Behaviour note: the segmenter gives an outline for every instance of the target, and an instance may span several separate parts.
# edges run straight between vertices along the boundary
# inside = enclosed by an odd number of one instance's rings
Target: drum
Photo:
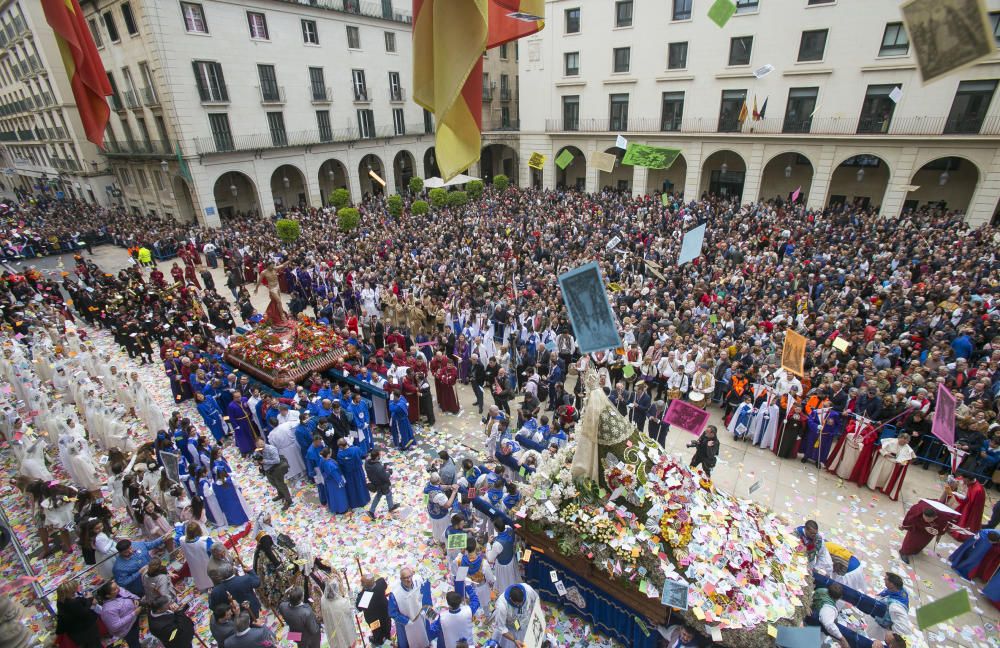
[[[707,406],[707,400],[704,393],[699,392],[695,391],[691,391],[688,396],[691,403],[696,406],[703,409]]]
[[[680,389],[669,389],[667,393],[668,399],[671,400],[679,399],[682,397]]]

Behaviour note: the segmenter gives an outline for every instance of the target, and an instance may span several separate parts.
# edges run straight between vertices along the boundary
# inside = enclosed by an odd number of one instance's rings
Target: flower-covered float
[[[513,513],[526,544],[586,581],[612,596],[615,606],[630,615],[643,633],[657,634],[650,626],[665,623],[668,606],[673,612],[672,624],[682,621],[725,646],[772,646],[777,624],[798,626],[809,612],[813,587],[805,555],[792,528],[763,506],[717,490],[710,479],[688,467],[682,457],[666,454],[656,441],[639,432],[609,401],[592,376],[587,375],[588,393],[576,439],[540,463],[525,488],[521,506]],[[560,595],[560,602],[585,614],[586,600],[578,591]],[[629,643],[646,643],[633,631]],[[537,579],[544,588],[548,575]]]
[[[344,341],[332,328],[318,324],[306,318],[295,320],[287,320],[280,326],[275,326],[265,321],[244,335],[233,338],[224,356],[225,361],[276,388],[284,387],[289,380],[298,382],[314,371],[324,371],[339,364],[344,354]]]

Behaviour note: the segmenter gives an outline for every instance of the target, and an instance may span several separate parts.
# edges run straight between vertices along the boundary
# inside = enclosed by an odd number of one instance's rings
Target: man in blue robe
[[[226,434],[226,430],[223,418],[223,413],[215,399],[199,392],[194,395],[197,402],[197,408],[204,421],[205,425],[210,431],[217,442],[221,442]]]
[[[298,425],[295,430],[295,437],[298,444],[304,461],[306,460],[307,454],[312,443],[315,432],[317,420],[310,416],[308,412],[303,412]],[[313,481],[313,474],[307,474],[309,481]]]
[[[408,449],[413,442],[413,431],[408,416],[408,403],[406,399],[402,397],[397,393],[393,393],[390,401],[388,407],[390,415],[390,427],[394,441],[399,449],[404,450]]]
[[[349,505],[346,490],[346,482],[338,464],[332,457],[332,450],[324,447],[320,453],[320,470],[323,480],[323,486],[326,491],[326,504],[331,513],[338,514],[346,513],[349,509]]]
[[[312,443],[307,450],[305,461],[307,473],[311,481],[317,484],[318,490],[318,496],[321,504],[326,504],[326,491],[321,479],[317,479],[317,470],[320,466],[322,461],[321,452],[325,446],[324,440],[322,434],[315,434],[312,439]]]
[[[345,407],[351,415],[358,439],[365,454],[374,446],[371,425],[371,416],[367,403],[363,401],[359,393],[355,393],[351,402]]]
[[[336,460],[346,482],[345,486],[349,505],[352,509],[367,505],[370,500],[370,496],[366,485],[367,481],[363,465],[365,453],[360,446],[350,446],[347,439],[341,438],[338,442],[338,449]]]

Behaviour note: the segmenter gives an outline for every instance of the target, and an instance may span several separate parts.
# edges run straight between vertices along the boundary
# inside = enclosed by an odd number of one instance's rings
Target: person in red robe
[[[408,407],[407,411],[409,422],[412,424],[419,422],[420,410],[420,389],[412,369],[408,369],[405,376],[402,378],[401,385],[402,392],[407,401]]]
[[[982,526],[985,503],[985,491],[982,485],[972,477],[967,475],[961,475],[960,479],[965,486],[965,493],[955,493],[950,486],[945,488],[949,506],[954,503],[954,508],[960,513],[960,517],[956,525],[973,533],[978,533]],[[951,532],[952,536],[957,540],[964,540],[969,534],[956,530]]]
[[[194,265],[185,265],[184,274],[189,284],[193,285],[195,287],[200,290],[202,289]]]
[[[876,442],[880,436],[876,433],[865,435],[862,447],[848,481],[855,483],[860,486],[866,486],[877,449]]]
[[[170,270],[170,273],[175,283],[180,283],[182,286],[184,283],[184,272],[176,262],[174,262]]]
[[[461,409],[457,396],[455,387],[458,377],[458,372],[456,367],[452,364],[447,356],[443,356],[443,364],[435,374],[435,384],[439,406],[441,410],[447,413],[458,414]]]
[[[154,268],[150,274],[150,279],[155,285],[158,289],[162,289],[166,288],[166,283],[164,275],[158,268]]]
[[[905,563],[910,564],[910,558],[918,554],[933,540],[937,539],[947,531],[950,525],[958,519],[957,513],[940,510],[926,500],[920,500],[907,511],[899,528],[906,531],[899,553],[900,557]]]

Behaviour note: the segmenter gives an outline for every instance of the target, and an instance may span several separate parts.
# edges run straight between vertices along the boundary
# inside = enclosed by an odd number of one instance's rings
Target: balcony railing
[[[142,87],[141,92],[144,105],[151,107],[160,105],[160,101],[154,89],[147,87]]]
[[[103,154],[109,157],[165,157],[173,155],[174,152],[170,143],[156,140],[152,140],[147,142],[141,141],[112,142],[106,140]]]
[[[354,97],[354,102],[369,102],[369,94],[366,87],[359,87],[355,85],[352,85],[352,89]]]
[[[120,96],[116,95],[111,95],[109,103],[112,109],[116,111],[124,111],[125,107]]]
[[[271,85],[258,86],[260,98],[262,104],[281,104],[285,103],[285,92],[283,86]]]
[[[488,87],[484,86],[482,89],[482,97],[483,101],[488,102],[492,101],[494,94],[493,88]]]
[[[500,97],[501,101],[510,101],[512,97],[512,90],[509,88],[500,88]]]
[[[332,103],[332,89],[331,87],[316,85],[309,85],[309,95],[312,103]]]
[[[333,11],[384,19],[407,24],[412,24],[413,20],[411,14],[407,12],[402,12],[393,7],[385,5],[379,2],[369,2],[358,0],[307,0],[279,0],[290,4],[301,5],[306,4],[310,6]]]
[[[800,131],[786,130],[787,121],[782,117],[767,118],[755,121],[749,118],[740,125],[737,121],[715,117],[702,118],[694,117],[684,117],[675,132],[702,134],[725,132],[737,135],[766,134],[788,134],[807,133],[813,135],[929,136],[934,135],[1000,135],[1000,116],[992,115],[982,119],[950,119],[946,117],[894,117],[889,123],[880,118],[876,122],[844,117],[832,117],[792,121],[793,126],[809,129]],[[610,133],[619,130],[612,128],[610,119],[576,119],[575,128],[568,128],[562,119],[547,119],[545,125],[546,132],[576,131],[590,133]],[[663,132],[661,120],[653,118],[630,118],[624,132],[642,133]],[[971,130],[978,124],[978,130]]]
[[[389,92],[389,102],[402,102],[406,100],[406,92],[404,88],[400,87],[390,87]]]
[[[76,172],[80,171],[80,165],[75,160],[53,157],[50,158],[52,166],[57,169],[63,171]]]
[[[396,134],[393,124],[378,127],[367,137],[362,137],[357,128],[350,128],[330,131],[317,129],[289,132],[285,132],[282,143],[276,145],[271,133],[257,133],[241,135],[225,135],[217,137],[196,138],[195,145],[197,154],[214,154],[302,146],[334,142],[338,143],[358,141],[364,139],[387,138],[422,134],[422,129],[408,128],[406,132]]]
[[[504,120],[501,118],[493,118],[495,119],[484,120],[482,127],[482,131],[519,131],[519,119],[510,119]]]
[[[127,90],[123,95],[125,104],[128,108],[133,109],[139,108],[141,104],[138,97],[136,92],[132,90]]]

